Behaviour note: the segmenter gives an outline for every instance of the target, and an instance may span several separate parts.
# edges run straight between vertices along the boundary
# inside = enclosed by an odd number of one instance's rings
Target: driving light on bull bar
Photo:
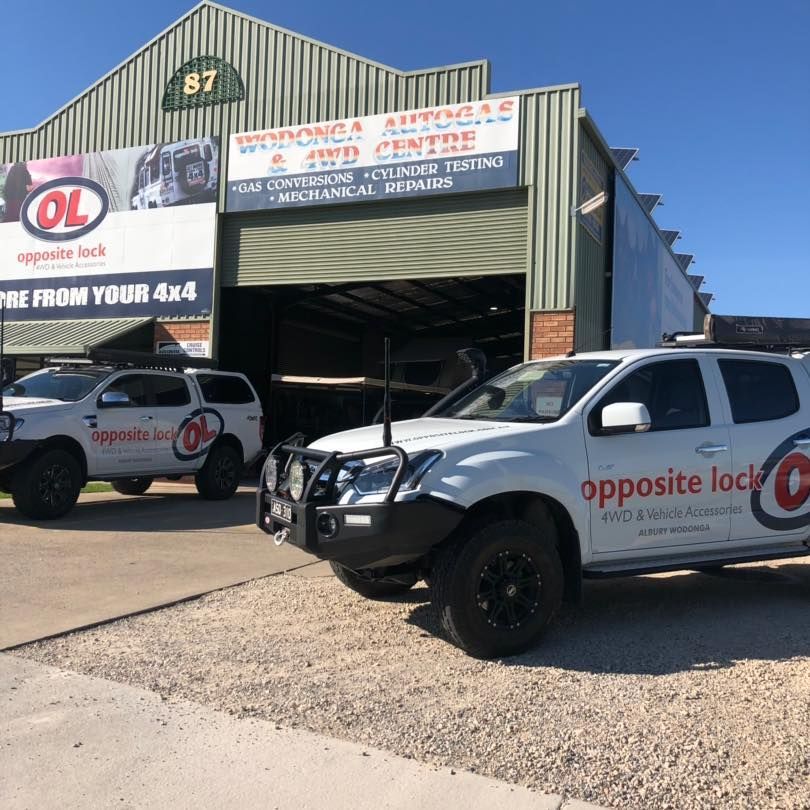
[[[0,441],[6,441],[11,439],[14,426],[14,416],[9,413],[0,413]]]
[[[278,460],[273,456],[269,456],[265,463],[264,474],[265,486],[269,492],[274,492],[278,485]]]
[[[302,499],[306,485],[307,469],[302,462],[297,460],[291,463],[288,481],[290,495],[296,502]]]
[[[329,540],[338,534],[339,528],[339,524],[337,519],[332,513],[324,512],[318,515],[316,523],[319,533]]]

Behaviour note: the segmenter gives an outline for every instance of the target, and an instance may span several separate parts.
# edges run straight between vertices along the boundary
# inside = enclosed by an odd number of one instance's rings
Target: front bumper
[[[0,471],[5,471],[15,466],[29,456],[37,448],[37,442],[33,440],[21,440],[13,439],[9,441],[0,442]]]
[[[464,510],[428,496],[407,501],[349,505],[298,503],[271,494],[261,487],[257,493],[257,525],[265,532],[274,536],[278,531],[288,530],[287,542],[321,559],[335,561],[353,569],[394,566],[421,558],[450,534],[462,520]],[[291,520],[287,522],[272,514],[270,502],[274,499],[291,506]],[[325,522],[337,527],[334,537],[326,537],[318,527]],[[323,514],[332,515],[334,523],[325,519],[319,520]]]

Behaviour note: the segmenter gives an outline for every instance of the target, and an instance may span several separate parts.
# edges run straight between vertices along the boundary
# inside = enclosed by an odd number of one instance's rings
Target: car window
[[[637,402],[646,405],[651,417],[651,431],[698,428],[709,425],[709,411],[698,361],[691,359],[648,364],[629,375],[613,387],[591,412],[591,430],[596,433],[601,427],[601,411],[606,405],[622,402]]]
[[[164,375],[152,375],[151,380],[154,397],[154,404],[159,407],[177,407],[188,405],[191,401],[187,383],[184,377]]]
[[[200,387],[203,398],[207,403],[218,404],[245,404],[254,402],[255,398],[248,384],[241,378],[233,375],[213,374],[198,374],[196,378]]]
[[[105,389],[103,393],[110,392],[119,392],[127,394],[130,400],[130,407],[144,407],[149,404],[148,385],[148,379],[146,375],[140,374],[127,374],[117,378]]]
[[[720,360],[719,364],[730,403],[734,423],[745,423],[774,420],[784,418],[797,412],[799,408],[799,399],[790,370],[783,364],[764,361]]]

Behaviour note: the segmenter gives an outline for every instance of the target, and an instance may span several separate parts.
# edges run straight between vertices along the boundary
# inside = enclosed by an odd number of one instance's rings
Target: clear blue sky
[[[583,85],[583,101],[611,145],[640,147],[640,159],[629,172],[638,192],[663,192],[665,205],[655,215],[660,226],[683,231],[677,250],[697,255],[691,271],[708,276],[704,289],[716,292],[715,312],[810,317],[810,0],[680,0],[676,2],[577,0],[529,0],[485,4],[413,0],[409,3],[260,2],[256,0],[232,0],[223,4],[403,70],[488,57],[492,63],[494,92],[576,81]],[[190,0],[140,0],[132,3],[104,0],[3,2],[0,19],[3,36],[3,81],[0,132],[36,125],[192,7]]]

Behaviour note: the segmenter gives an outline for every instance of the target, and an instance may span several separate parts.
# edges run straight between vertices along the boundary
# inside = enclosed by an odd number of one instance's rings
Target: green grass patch
[[[102,482],[91,482],[80,491],[83,493],[89,493],[112,492],[113,488],[111,484]],[[7,499],[11,498],[11,494],[0,491],[0,499]]]

